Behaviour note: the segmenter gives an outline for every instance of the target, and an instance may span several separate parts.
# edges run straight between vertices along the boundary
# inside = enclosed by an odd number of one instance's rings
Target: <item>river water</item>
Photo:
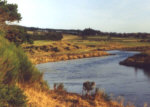
[[[54,62],[46,63],[37,65],[37,67],[40,71],[44,72],[44,78],[52,88],[54,83],[64,83],[64,85],[67,91],[81,94],[82,90],[82,86],[83,82],[88,81],[93,81],[95,82],[97,87],[105,90],[106,93],[115,95],[113,96],[115,97],[120,96],[124,97],[125,101],[126,102],[130,101],[134,103],[137,107],[142,107],[145,101],[146,102],[150,102],[150,71],[145,71],[141,69],[136,69],[136,68],[119,65],[119,62],[122,61],[130,56],[132,56],[138,53],[139,52],[124,51],[119,51],[117,50],[113,51],[108,51],[108,52],[116,55],[110,55],[112,56],[99,57],[89,58],[73,60],[66,61]]]

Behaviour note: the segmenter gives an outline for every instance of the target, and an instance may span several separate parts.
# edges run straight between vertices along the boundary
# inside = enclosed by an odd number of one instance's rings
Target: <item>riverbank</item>
[[[121,65],[129,66],[145,69],[150,69],[150,53],[149,49],[150,51],[150,46],[137,46],[139,47],[125,48],[122,50],[133,51],[137,51],[142,52],[138,54],[128,58],[123,61],[120,62]]]
[[[45,63],[50,62],[62,61],[75,59],[88,58],[93,57],[106,56],[111,55],[106,52],[102,51],[91,51],[93,52],[89,52],[77,54],[69,54],[55,55],[57,54],[50,55],[46,55],[34,56],[36,55],[30,56],[30,58],[31,62],[35,64]]]
[[[126,106],[124,106],[123,101],[122,99],[118,98],[119,99],[115,101],[111,100],[107,100],[105,96],[104,92],[100,92],[93,97],[92,96],[87,97],[74,93],[69,93],[65,91],[54,91],[56,90],[43,91],[31,88],[23,88],[24,92],[27,97],[28,103],[29,106],[38,107],[135,107],[134,105],[130,104]]]
[[[134,46],[130,47],[124,46],[117,44],[110,44],[106,46],[106,45],[101,46],[77,44],[66,42],[56,42],[58,43],[54,43],[47,45],[42,45],[36,46],[38,45],[28,46],[24,47],[25,53],[26,51],[31,61],[35,64],[42,63],[59,61],[63,60],[67,60],[83,58],[96,57],[101,56],[103,56],[110,55],[104,51],[109,50],[117,50],[115,49],[123,50],[132,50],[136,51],[145,47],[143,46]],[[64,95],[59,94],[53,90],[49,93],[37,90],[31,89],[30,88],[24,90],[25,93],[28,98],[29,102],[28,104],[31,105],[42,107],[42,106],[45,107],[47,104],[55,107],[58,106],[58,107],[64,105],[64,107],[73,106],[74,104],[74,107],[110,107],[110,102],[105,102],[103,98],[101,98],[98,100],[91,100],[83,99],[81,95],[64,92],[67,94],[62,94]],[[123,104],[114,101],[116,105],[113,105],[113,103],[111,103],[111,107],[124,107]],[[135,107],[133,106],[127,106],[130,107]],[[32,97],[35,96],[34,98]]]
[[[52,107],[54,107],[58,106],[62,107],[62,105],[65,107],[71,106],[78,107],[118,107],[126,107],[121,103],[116,102],[118,101],[112,101],[108,102],[106,101],[102,98],[101,97],[95,100],[91,100],[85,99],[80,95],[71,93],[65,92],[65,94],[60,93],[53,91],[55,90],[50,90],[48,93],[44,91],[41,91],[33,89],[27,88],[29,89],[24,89],[24,91],[29,101],[28,104],[29,105],[40,107],[44,107],[48,105],[52,105]],[[60,48],[56,46],[54,50],[50,50],[53,48],[48,49],[45,51],[46,47],[47,48],[52,46],[45,47],[47,46],[42,46],[34,47],[34,46],[31,48],[26,48],[30,50],[30,55],[28,54],[29,55],[31,60],[37,59],[36,61],[31,61],[35,63],[35,64],[38,63],[50,62],[50,59],[52,62],[57,61],[64,60],[77,59],[76,55],[79,58],[93,57],[94,53],[96,57],[98,55],[104,56],[102,55],[110,55],[100,49],[96,49],[84,46],[82,46],[77,49],[69,49],[70,52],[67,53],[67,52],[66,48],[62,48],[63,46]],[[132,50],[136,51],[142,49],[148,49],[141,46],[142,47],[130,47],[132,48],[126,47],[121,47],[120,50]],[[112,48],[107,48],[102,50],[117,49],[119,49],[114,47]],[[66,55],[68,59],[64,59],[65,57]],[[129,107],[134,107],[133,105],[131,106],[126,106]],[[71,51],[73,53],[70,53]],[[51,59],[54,58],[53,60]],[[32,97],[35,96],[34,98]],[[63,52],[64,50],[64,54]],[[81,57],[82,56],[84,57]]]
[[[131,66],[144,69],[150,69],[150,52],[144,52],[139,54],[138,54],[128,58],[125,60],[119,63],[122,65]]]
[[[89,47],[82,45],[77,45],[66,43],[58,43],[54,45],[56,46],[51,45],[33,46],[24,47],[25,53],[26,51],[29,57],[29,58],[33,64],[37,64],[51,62],[63,61],[67,60],[78,59],[94,57],[98,57],[112,55],[106,52],[106,51],[111,50],[118,50],[135,51],[139,51],[143,53],[144,52],[150,49],[150,46],[139,46],[131,47],[123,46],[101,47],[98,48],[94,47]],[[140,65],[142,66],[147,65],[150,63],[146,64],[147,62],[148,61],[143,61],[142,63],[143,58],[143,55],[138,55],[139,56],[132,57],[132,61],[130,57],[130,59],[120,63],[120,64],[127,65],[136,66],[136,63],[138,67]],[[145,56],[144,60],[148,59],[147,58],[147,56]],[[137,58],[135,57],[138,57],[138,60],[136,61]],[[141,56],[141,58],[139,57]],[[141,63],[139,63],[140,61]]]
[[[64,91],[60,91],[50,90],[46,82],[43,78],[43,73],[40,72],[28,59],[28,58],[22,49],[18,47],[11,43],[1,36],[0,41],[1,45],[0,46],[1,51],[0,56],[1,60],[1,79],[4,86],[10,85],[11,86],[15,86],[21,89],[19,92],[14,91],[14,89],[5,89],[4,90],[6,90],[6,95],[8,95],[9,96],[5,99],[3,98],[1,99],[2,103],[8,102],[7,106],[15,106],[12,104],[16,103],[19,104],[24,100],[25,104],[27,103],[27,106],[30,107],[79,107],[123,107],[122,104],[115,101],[109,100],[111,101],[106,101],[104,97],[103,98],[103,94],[99,96],[97,97],[99,98],[88,100],[90,99],[84,98],[80,95],[71,93]],[[19,96],[18,98],[19,93],[23,94],[24,99],[22,98]],[[13,93],[12,93],[13,91],[15,95],[13,98]],[[2,95],[5,91],[3,93],[3,89],[2,90],[1,88],[2,93]]]
[[[78,36],[76,35],[69,35],[63,34],[63,39],[60,41],[56,41],[40,40],[34,41],[34,44],[22,44],[22,46],[24,50],[27,54],[32,63],[37,64],[51,62],[61,61],[66,60],[77,59],[93,57],[96,57],[110,55],[104,51],[109,50],[123,50],[136,51],[140,51],[144,49],[150,49],[150,43],[148,42],[141,42],[140,43],[141,39],[131,38],[130,39],[126,38],[122,38],[114,37],[110,39],[112,40],[107,40],[107,37],[95,36],[90,36],[86,39],[84,40]]]
[[[23,47],[24,51],[28,54],[29,58],[30,59],[32,63],[37,64],[49,62],[53,62],[60,61],[76,59],[86,58],[95,57],[104,56],[111,55],[106,52],[99,49],[95,49],[94,47],[90,47],[82,45],[78,45],[65,42],[56,42],[58,43],[53,43],[50,45],[34,46],[35,45]]]

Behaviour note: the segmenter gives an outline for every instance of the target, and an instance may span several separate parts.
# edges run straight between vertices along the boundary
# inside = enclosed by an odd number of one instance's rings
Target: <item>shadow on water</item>
[[[140,73],[141,71],[145,74],[144,75],[148,77],[150,81],[150,69],[143,69],[135,67],[134,69],[135,71],[135,75],[137,76],[139,71]]]
[[[150,70],[148,69],[144,69],[144,73],[150,80]]]

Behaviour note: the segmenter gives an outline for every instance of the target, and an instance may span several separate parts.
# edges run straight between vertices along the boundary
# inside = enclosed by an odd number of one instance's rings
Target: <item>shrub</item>
[[[32,35],[30,35],[30,38],[34,40],[48,40],[57,41],[62,40],[63,36],[61,33],[51,32],[47,32],[49,33],[44,33],[40,34],[36,33]]]
[[[57,91],[65,91],[63,83],[54,83],[54,90]]]
[[[106,101],[110,101],[110,99],[111,101],[110,96],[107,95],[104,91],[105,90],[100,90],[100,89],[95,87],[95,82],[91,82],[87,81],[83,83],[83,91],[85,91],[85,93],[86,93],[84,97],[86,98],[97,99],[97,100],[102,98],[103,99]],[[90,94],[90,90],[91,92],[94,88],[96,90],[94,92]],[[84,95],[84,94],[83,93],[83,95]]]
[[[83,30],[81,34],[82,39],[87,39],[87,37],[93,35],[93,36],[99,33],[100,31],[95,30],[90,28],[87,28]]]
[[[23,93],[23,91],[19,89],[19,88],[15,86],[11,86],[0,84],[0,107],[26,107],[26,103],[27,103],[26,97]]]
[[[87,92],[86,93],[86,95],[89,95],[89,92],[93,90],[95,86],[95,82],[91,82],[87,81],[83,83],[83,91]]]
[[[23,43],[25,42],[30,43],[31,43],[32,45],[33,41],[30,37],[26,32],[24,28],[17,26],[10,26],[10,28],[6,33],[6,34],[5,38],[9,40],[11,42],[13,42],[18,46]]]
[[[0,39],[0,65],[1,63],[0,70],[0,81],[5,84],[25,83],[30,84],[38,83],[42,85],[44,84],[46,85],[43,79],[43,73],[39,72],[35,66],[29,61],[27,56],[25,55],[23,50],[19,47],[17,47],[12,43],[9,42],[1,36]]]

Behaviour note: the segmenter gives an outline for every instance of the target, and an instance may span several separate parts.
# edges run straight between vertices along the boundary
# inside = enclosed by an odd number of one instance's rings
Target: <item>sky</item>
[[[22,19],[19,23],[19,25],[27,26],[32,27],[48,28],[65,29],[78,29],[91,28],[99,30],[106,32],[123,32],[121,33],[128,32],[150,32],[150,0],[7,0],[9,4],[10,3],[14,3],[18,4],[18,10],[21,14],[22,15]]]

